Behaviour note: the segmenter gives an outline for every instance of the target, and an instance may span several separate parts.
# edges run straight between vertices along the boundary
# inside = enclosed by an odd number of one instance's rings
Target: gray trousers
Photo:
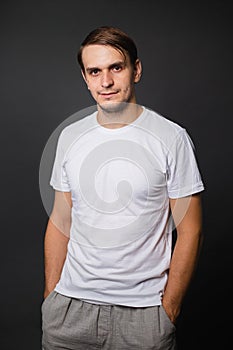
[[[42,302],[42,350],[92,350],[96,349],[109,350],[147,350],[151,349],[156,350],[176,350],[175,327],[170,320],[162,306],[158,306],[137,308],[113,305],[99,305],[88,303],[78,299],[67,297],[54,291]]]

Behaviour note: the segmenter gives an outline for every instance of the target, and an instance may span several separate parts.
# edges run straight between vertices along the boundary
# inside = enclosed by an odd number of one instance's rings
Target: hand
[[[162,305],[166,313],[170,320],[173,324],[176,324],[176,322],[180,312],[180,308],[172,306],[172,305],[164,301],[163,300]]]
[[[52,290],[48,290],[47,287],[44,292],[44,299],[46,299],[48,295],[52,292]]]

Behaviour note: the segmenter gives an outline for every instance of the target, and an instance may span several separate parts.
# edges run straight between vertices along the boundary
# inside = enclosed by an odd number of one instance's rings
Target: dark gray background
[[[143,79],[137,87],[138,102],[155,110],[185,127],[193,139],[206,190],[203,195],[205,240],[196,275],[187,296],[177,327],[179,350],[222,348],[227,350],[231,327],[225,317],[232,314],[230,308],[232,301],[232,213],[232,32],[232,13],[229,1],[194,2],[164,1],[76,1],[0,1],[1,19],[0,23],[1,55],[0,73],[1,79],[1,187],[2,191],[1,210],[2,214],[1,257],[1,302],[0,349],[7,349],[40,350],[40,308],[43,292],[43,236],[47,221],[47,216],[40,198],[39,183],[39,164],[44,147],[51,134],[62,121],[77,111],[94,104],[82,80],[76,60],[76,51],[87,33],[99,25],[114,25],[120,27],[135,39],[144,68]]]

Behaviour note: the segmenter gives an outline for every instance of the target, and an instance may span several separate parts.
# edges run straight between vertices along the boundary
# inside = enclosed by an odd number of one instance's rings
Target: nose
[[[103,72],[102,77],[101,86],[105,88],[110,87],[114,84],[113,79],[111,75],[111,72],[107,71],[108,72]]]

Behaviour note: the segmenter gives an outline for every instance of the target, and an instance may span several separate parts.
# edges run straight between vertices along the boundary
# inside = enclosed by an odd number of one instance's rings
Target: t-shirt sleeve
[[[55,158],[53,166],[52,173],[50,180],[50,185],[56,190],[66,192],[70,192],[70,187],[66,170],[66,163],[65,159],[66,153],[66,148],[64,142],[64,137],[62,132],[59,137],[57,145]]]
[[[169,149],[167,157],[167,188],[168,194],[170,198],[178,198],[187,196],[196,193],[200,192],[204,190],[204,186],[201,177],[196,158],[194,145],[190,137],[184,128],[178,134]]]

